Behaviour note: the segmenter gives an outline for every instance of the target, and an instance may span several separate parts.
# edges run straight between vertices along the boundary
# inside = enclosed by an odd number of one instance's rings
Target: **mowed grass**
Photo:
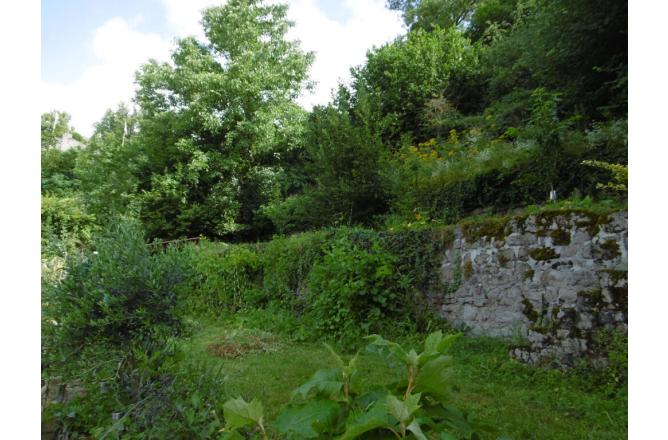
[[[606,395],[603,391],[592,390],[583,378],[556,371],[529,367],[508,358],[507,342],[486,338],[464,338],[458,341],[452,349],[455,365],[451,398],[454,405],[473,414],[475,422],[493,429],[482,438],[494,439],[501,436],[517,439],[627,439],[627,401],[625,397]],[[256,398],[262,401],[269,424],[289,401],[291,391],[307,380],[317,369],[333,367],[331,355],[322,344],[297,342],[257,330],[241,329],[220,323],[206,323],[189,338],[184,341],[184,347],[190,359],[207,363],[219,370],[225,378],[220,398],[227,399],[240,396],[248,400]],[[393,374],[383,360],[372,354],[362,353],[359,364],[360,370],[354,381],[363,391],[392,381]],[[242,348],[234,351],[234,357],[223,357],[210,349],[218,343],[233,344],[236,339]],[[416,338],[412,337],[400,342],[408,346],[416,346]],[[253,344],[247,344],[248,334],[255,335]],[[244,346],[250,347],[246,353],[238,355]]]

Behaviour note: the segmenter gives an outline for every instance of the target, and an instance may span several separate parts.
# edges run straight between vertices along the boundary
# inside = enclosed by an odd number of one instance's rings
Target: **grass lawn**
[[[510,359],[507,354],[507,343],[489,338],[465,338],[459,339],[451,351],[456,365],[453,381],[452,403],[462,409],[472,412],[476,421],[492,428],[494,432],[484,437],[492,439],[503,436],[515,439],[621,439],[627,437],[627,397],[612,397],[599,390],[591,390],[584,378],[555,371],[528,367]],[[235,327],[215,322],[206,322],[189,338],[183,342],[189,359],[204,362],[219,368],[224,378],[221,399],[243,396],[246,400],[257,398],[262,401],[269,424],[289,401],[291,391],[304,382],[318,369],[333,366],[330,353],[321,344],[298,342],[259,330]],[[356,379],[362,388],[369,388],[391,381],[391,371],[380,358],[371,354],[363,354],[360,359],[360,373]],[[410,345],[409,338],[403,344]]]

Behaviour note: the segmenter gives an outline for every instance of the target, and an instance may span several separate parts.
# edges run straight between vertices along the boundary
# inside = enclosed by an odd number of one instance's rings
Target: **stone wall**
[[[535,364],[549,364],[562,367],[571,365],[580,357],[600,358],[598,340],[602,331],[615,330],[627,332],[627,257],[628,241],[627,212],[601,215],[584,212],[564,213],[545,213],[502,220],[463,224],[456,228],[451,244],[446,248],[441,267],[441,284],[429,294],[430,305],[454,325],[471,334],[509,337],[520,336],[524,342],[510,353],[517,358]]]

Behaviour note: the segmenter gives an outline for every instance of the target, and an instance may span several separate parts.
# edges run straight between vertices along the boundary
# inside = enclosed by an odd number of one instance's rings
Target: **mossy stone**
[[[603,306],[605,302],[601,287],[592,289],[578,292],[578,296],[589,299],[592,304],[597,307]]]
[[[505,217],[500,217],[498,218],[491,218],[480,221],[472,222],[466,222],[461,224],[461,229],[463,235],[470,244],[482,238],[495,238],[499,240],[505,239],[507,232],[509,219]]]
[[[550,232],[550,236],[554,245],[569,245],[571,242],[571,236],[570,232],[563,229],[558,229]]]
[[[532,323],[536,323],[539,319],[540,315],[535,309],[533,305],[529,299],[525,298],[522,301],[523,307],[522,312]]]
[[[600,272],[604,272],[608,274],[610,278],[611,284],[614,285],[618,284],[622,280],[626,281],[628,278],[628,270],[608,269],[601,269]]]
[[[463,265],[463,275],[465,279],[466,279],[470,278],[473,274],[474,271],[472,262],[469,260],[470,261],[466,261]]]
[[[558,258],[561,256],[553,248],[547,247],[543,247],[541,248],[536,248],[532,249],[528,252],[530,257],[537,261],[545,261]]]
[[[524,280],[528,280],[532,279],[535,273],[536,272],[532,269],[528,269],[524,274]]]
[[[620,247],[616,240],[612,239],[609,239],[598,245],[602,251],[602,255],[601,255],[603,259],[610,260],[615,258],[621,255]]]

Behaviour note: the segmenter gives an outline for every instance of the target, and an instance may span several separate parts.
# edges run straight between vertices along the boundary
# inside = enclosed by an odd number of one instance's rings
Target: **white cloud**
[[[168,60],[171,44],[156,34],[144,33],[135,30],[129,22],[121,18],[112,18],[95,30],[92,41],[92,49],[97,61],[93,66],[87,67],[77,80],[67,84],[51,83],[42,81],[42,96],[41,103],[43,112],[55,109],[66,111],[72,115],[72,123],[77,130],[87,136],[92,133],[94,123],[100,119],[108,108],[112,108],[122,101],[128,102],[134,94],[134,73],[141,64],[151,58],[162,60]]]
[[[299,100],[302,105],[308,108],[316,104],[326,104],[330,99],[332,89],[336,87],[340,79],[346,82],[350,79],[349,68],[362,64],[365,60],[366,52],[374,46],[379,46],[393,39],[404,32],[402,21],[398,13],[388,10],[384,0],[343,0],[344,5],[352,14],[344,24],[331,19],[318,7],[314,0],[292,0],[288,15],[295,25],[288,36],[301,40],[303,49],[315,52],[316,58],[311,69],[311,78],[318,83],[314,93],[302,95]]]
[[[227,2],[223,0],[162,0],[163,5],[165,6],[169,23],[176,34],[181,37],[186,36],[193,35],[200,39],[204,37],[200,22],[201,18],[201,11],[207,7],[223,5]]]
[[[86,69],[77,80],[64,84],[42,82],[42,111],[57,109],[66,111],[72,115],[72,123],[83,135],[91,135],[93,124],[99,120],[107,109],[114,107],[121,101],[129,101],[134,93],[134,73],[141,64],[152,58],[167,61],[173,38],[167,39],[155,34],[138,31],[137,26],[143,21],[139,16],[130,21],[120,18],[112,18],[95,30],[92,42],[92,49],[97,62]],[[352,14],[344,24],[331,19],[319,8],[314,0],[291,0],[288,17],[297,24],[290,32],[289,37],[301,40],[303,50],[316,52],[316,59],[311,69],[311,78],[318,83],[314,93],[300,97],[299,102],[308,108],[315,104],[323,104],[329,101],[331,90],[336,87],[338,80],[349,80],[349,68],[364,62],[366,51],[375,45],[380,45],[403,33],[402,23],[398,13],[385,9],[384,0],[342,0],[344,5]],[[200,22],[202,8],[225,3],[219,0],[162,0],[174,36],[194,35],[199,38],[203,38]],[[281,0],[268,0],[278,4]]]

